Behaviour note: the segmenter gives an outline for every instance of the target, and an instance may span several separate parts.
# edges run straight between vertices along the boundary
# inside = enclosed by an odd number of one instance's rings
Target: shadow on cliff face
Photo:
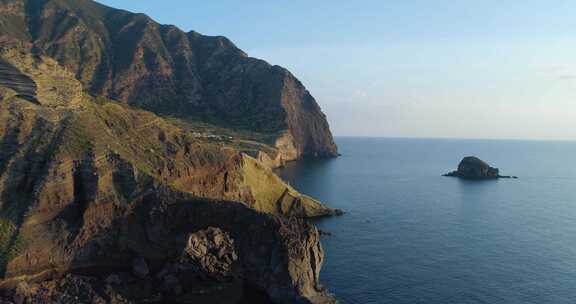
[[[257,212],[239,203],[193,199],[169,190],[158,196],[160,190],[131,204],[124,217],[116,221],[104,231],[94,236],[80,248],[74,249],[77,253],[70,267],[74,273],[96,275],[102,280],[111,281],[114,288],[128,299],[143,300],[163,299],[178,303],[272,303],[313,303],[310,299],[326,298],[322,303],[329,303],[331,299],[319,284],[319,273],[323,258],[318,232],[315,227],[300,219],[286,219]],[[214,230],[222,231],[221,235],[229,235],[233,250],[218,249],[211,255],[202,253],[196,262],[183,262],[182,257],[191,247],[202,248],[207,244],[191,245],[191,235]],[[217,267],[220,259],[237,255],[237,261],[232,263],[229,272],[222,274]],[[222,236],[213,236],[213,243],[221,243]],[[99,219],[85,217],[85,226],[91,222]],[[81,230],[80,235],[88,233]]]
[[[4,190],[0,196],[0,215],[4,220],[0,222],[0,277],[5,275],[8,260],[17,254],[21,242],[20,235],[20,230],[26,213],[34,202],[35,193],[48,173],[48,168],[50,161],[54,155],[54,151],[61,142],[65,124],[54,131],[48,131],[47,122],[38,118],[32,125],[30,134],[31,138],[31,144],[23,146],[20,153],[10,148],[5,149],[10,152],[3,157],[0,166],[0,176],[5,175],[3,185]],[[19,130],[11,134],[0,144],[0,148],[4,148],[4,145],[17,144],[17,138],[12,138],[20,135],[21,131]],[[28,174],[18,174],[24,171]]]
[[[18,152],[19,148],[18,137],[20,134],[20,127],[13,127],[8,124],[6,128],[8,131],[3,138],[0,138],[0,176],[2,176],[6,170],[10,161],[14,155]],[[5,110],[0,106],[0,111]]]
[[[93,151],[90,149],[81,161],[75,161],[73,165],[73,192],[74,198],[73,202],[65,207],[56,219],[61,220],[65,223],[72,239],[77,236],[84,223],[84,215],[90,203],[94,202],[97,195],[98,185],[98,177],[95,162],[95,157]]]

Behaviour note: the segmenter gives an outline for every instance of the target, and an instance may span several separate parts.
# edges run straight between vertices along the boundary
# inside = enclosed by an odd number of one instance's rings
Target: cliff
[[[162,115],[183,118],[189,121],[199,121],[231,129],[238,129],[267,134],[267,144],[274,147],[277,151],[271,156],[261,156],[273,159],[270,164],[277,166],[284,162],[302,157],[332,157],[338,154],[325,116],[314,99],[302,84],[286,69],[249,57],[226,38],[205,36],[195,32],[184,32],[173,26],[158,24],[147,16],[110,8],[89,0],[0,0],[0,37],[25,42],[56,60],[74,74],[93,96],[103,96]]]
[[[259,143],[209,132],[178,118],[164,118],[153,113],[102,97],[94,97],[88,94],[74,73],[49,56],[34,53],[34,45],[16,42],[0,46],[0,178],[0,287],[12,288],[22,281],[35,282],[58,277],[69,272],[91,274],[97,268],[100,275],[109,275],[125,268],[135,259],[143,259],[154,265],[176,264],[175,256],[184,250],[190,235],[211,227],[219,229],[233,240],[238,270],[232,279],[262,290],[277,303],[329,303],[333,300],[320,286],[318,277],[323,257],[317,229],[297,218],[331,215],[336,212],[313,199],[301,194],[274,175],[269,167],[242,151],[263,149]],[[192,264],[193,276],[214,275],[210,270],[200,270]],[[156,281],[151,275],[138,278],[142,284]],[[33,302],[37,294],[24,295]],[[58,287],[49,292],[57,297]],[[151,266],[153,272],[161,271]]]

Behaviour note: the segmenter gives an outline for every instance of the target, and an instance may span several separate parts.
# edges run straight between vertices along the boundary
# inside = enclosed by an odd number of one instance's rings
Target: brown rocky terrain
[[[208,37],[195,32],[184,32],[173,26],[158,24],[147,16],[110,8],[89,0],[0,0],[0,38],[17,40],[32,45],[37,52],[42,52],[56,60],[74,74],[92,95],[107,97],[163,115],[180,117],[188,120],[205,122],[228,128],[239,129],[267,134],[267,143],[277,150],[269,163],[277,166],[288,160],[293,160],[303,156],[320,157],[332,157],[338,154],[325,117],[315,100],[302,84],[287,70],[250,57],[224,37]]]
[[[319,275],[323,254],[317,229],[300,218],[337,214],[312,198],[301,194],[278,178],[268,166],[243,152],[265,150],[266,146],[255,142],[200,132],[184,118],[165,117],[102,97],[94,97],[87,93],[76,74],[28,43],[11,40],[0,47],[0,106],[0,271],[0,286],[11,301],[67,303],[71,299],[85,298],[87,302],[116,303],[166,300],[187,303],[189,296],[201,303],[212,302],[210,296],[225,294],[229,304],[242,297],[246,287],[261,291],[275,303],[330,303],[334,300],[319,284]]]

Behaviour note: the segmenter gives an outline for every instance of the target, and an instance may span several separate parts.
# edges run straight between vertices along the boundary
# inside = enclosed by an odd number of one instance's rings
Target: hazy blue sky
[[[185,30],[195,30],[203,34],[227,36],[250,55],[286,67],[299,77],[316,98],[329,118],[333,132],[337,135],[426,137],[562,139],[576,139],[576,1],[511,1],[501,0],[465,1],[430,0],[360,1],[314,0],[268,1],[103,0],[104,4],[147,14],[162,23],[174,24]]]

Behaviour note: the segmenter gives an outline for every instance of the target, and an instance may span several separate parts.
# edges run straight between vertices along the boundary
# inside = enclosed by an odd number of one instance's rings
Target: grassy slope
[[[254,209],[271,214],[292,214],[305,217],[330,214],[331,210],[312,199],[302,195],[278,178],[270,169],[245,155],[238,160],[238,142],[194,135],[198,133],[216,134],[220,129],[210,128],[198,128],[172,119],[168,120],[146,111],[137,109],[102,98],[94,98],[78,91],[79,82],[48,58],[35,59],[20,50],[4,49],[0,56],[28,75],[37,83],[41,106],[5,93],[0,103],[0,249],[1,265],[7,265],[32,238],[35,242],[39,228],[60,216],[70,217],[68,225],[83,225],[77,219],[93,203],[129,204],[158,185],[164,185],[195,196],[231,200],[241,200]],[[249,135],[236,133],[234,136],[250,144]],[[71,213],[64,210],[71,205],[85,205]],[[87,192],[94,193],[89,195],[80,193],[78,189]],[[97,183],[89,184],[94,176]],[[90,186],[96,189],[83,189]]]

